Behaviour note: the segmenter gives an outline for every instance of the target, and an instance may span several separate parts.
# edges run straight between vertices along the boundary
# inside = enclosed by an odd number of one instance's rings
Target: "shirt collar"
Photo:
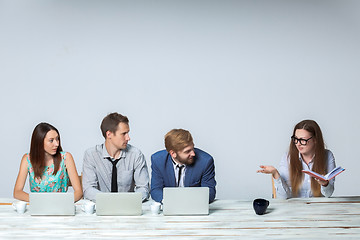
[[[102,143],[102,151],[103,159],[107,159],[109,158],[113,160],[115,159],[111,157],[107,150],[104,143],[103,145]],[[123,158],[127,157],[126,156],[126,150],[127,148],[123,150],[121,150],[120,155],[118,159]]]
[[[178,167],[186,166],[186,164],[180,164],[178,163],[171,157],[173,165],[175,166],[173,167],[180,166]]]
[[[299,159],[300,161],[305,162],[302,157],[300,153],[299,154]],[[315,153],[309,163],[309,164],[312,163],[315,157]]]

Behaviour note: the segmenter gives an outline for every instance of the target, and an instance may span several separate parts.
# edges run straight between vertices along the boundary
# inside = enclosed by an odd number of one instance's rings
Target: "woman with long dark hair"
[[[74,160],[71,154],[67,152],[63,152],[60,142],[60,135],[58,130],[53,126],[47,123],[40,123],[34,129],[31,140],[30,152],[24,155],[21,161],[20,168],[14,188],[14,198],[25,201],[29,201],[29,194],[23,191],[27,176],[29,173],[30,187],[30,192],[67,192],[70,179],[74,192],[74,201],[78,201],[82,196],[82,189],[74,161]]]
[[[319,179],[313,178],[308,175],[303,173],[302,170],[311,170],[323,175],[324,175],[335,168],[335,160],[331,151],[326,149],[325,148],[324,142],[321,130],[318,124],[312,120],[303,120],[297,124],[294,128],[290,144],[289,151],[282,159],[278,169],[272,166],[267,166],[261,165],[259,170],[257,172],[272,174],[274,180],[277,193],[277,197],[281,198],[300,197],[317,197],[321,196],[330,197],[334,190],[334,178],[329,181],[324,181]]]

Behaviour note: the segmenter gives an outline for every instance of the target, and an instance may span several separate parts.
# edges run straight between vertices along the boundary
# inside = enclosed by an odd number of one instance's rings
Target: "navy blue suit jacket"
[[[195,152],[194,163],[191,165],[187,165],[186,169],[186,173],[184,181],[184,187],[209,187],[209,202],[212,202],[214,200],[216,192],[215,170],[214,161],[211,155],[199,149],[195,148]],[[158,202],[161,202],[163,198],[163,187],[176,187],[176,182],[173,164],[170,154],[166,150],[162,150],[155,153],[151,156],[151,166],[152,170],[151,185],[151,195],[152,199]]]

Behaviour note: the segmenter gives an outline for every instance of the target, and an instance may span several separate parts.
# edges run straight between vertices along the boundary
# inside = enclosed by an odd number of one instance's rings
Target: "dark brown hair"
[[[120,114],[116,112],[115,112],[107,115],[103,120],[101,124],[100,128],[105,139],[106,139],[106,132],[109,131],[115,134],[116,131],[120,122],[127,124],[129,123],[129,121],[127,117]]]
[[[165,147],[168,152],[171,150],[177,152],[192,144],[193,144],[193,139],[189,131],[182,129],[173,129],[167,133],[164,140],[165,142]]]
[[[319,126],[315,121],[311,120],[304,120],[295,125],[293,132],[294,137],[296,129],[303,129],[309,132],[315,142],[315,155],[313,161],[313,165],[312,170],[320,174],[326,174],[327,169],[326,162],[326,155],[325,146],[321,130]],[[299,153],[294,142],[291,140],[290,144],[288,156],[290,160],[290,166],[289,170],[293,197],[297,197],[301,185],[304,177],[301,160],[299,162]],[[320,185],[311,177],[311,188],[313,196],[317,197],[321,196]]]
[[[54,156],[54,168],[53,175],[55,175],[59,169],[61,160],[61,154],[62,148],[60,142],[60,135],[58,130],[53,126],[47,123],[39,123],[35,128],[32,134],[30,150],[29,154],[30,156],[30,161],[34,171],[35,177],[41,177],[44,171],[45,167],[45,159],[44,140],[47,133],[51,130],[56,131],[59,136],[59,145],[56,152]]]

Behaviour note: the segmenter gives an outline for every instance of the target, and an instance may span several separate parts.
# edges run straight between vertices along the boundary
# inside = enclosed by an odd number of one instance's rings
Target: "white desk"
[[[21,215],[14,211],[11,205],[0,205],[0,239],[7,238],[27,238],[31,237],[38,238],[47,237],[78,239],[108,239],[112,238],[119,239],[221,239],[325,239],[360,239],[360,197],[348,197],[344,198],[329,198],[295,199],[286,200],[270,199],[270,204],[267,214],[259,216],[254,213],[252,206],[252,201],[240,200],[218,200],[210,205],[210,216],[165,216],[161,214],[157,216],[150,215],[150,202],[143,203],[143,216],[122,217],[87,215],[81,211],[80,202],[76,204],[76,215],[71,217],[48,217],[30,216],[28,211]],[[1,203],[12,202],[12,199],[0,199]]]

